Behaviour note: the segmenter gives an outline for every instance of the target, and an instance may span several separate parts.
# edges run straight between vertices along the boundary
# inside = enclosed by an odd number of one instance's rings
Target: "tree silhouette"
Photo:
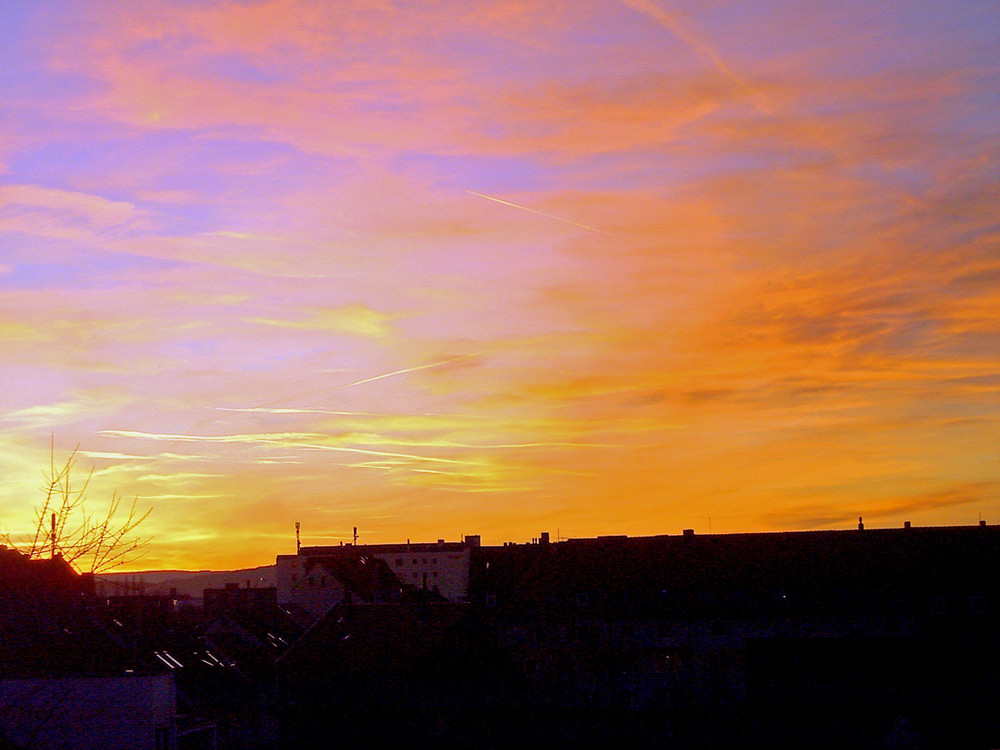
[[[32,558],[59,555],[80,572],[101,573],[137,559],[144,554],[150,539],[133,535],[135,530],[150,514],[151,508],[141,513],[137,509],[138,496],[128,505],[122,506],[122,496],[114,491],[105,513],[95,514],[86,508],[86,492],[93,474],[93,468],[81,486],[74,487],[72,474],[77,462],[78,445],[63,465],[56,466],[54,444],[50,450],[50,466],[41,488],[45,499],[35,511],[34,531],[15,539],[7,532],[1,536],[5,543]]]

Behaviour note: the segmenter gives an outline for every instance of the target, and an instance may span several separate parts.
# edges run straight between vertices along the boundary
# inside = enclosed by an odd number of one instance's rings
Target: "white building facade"
[[[479,536],[471,536],[460,542],[450,542],[367,545],[350,545],[302,547],[296,555],[278,555],[275,561],[278,604],[295,604],[311,612],[328,609],[342,601],[346,593],[343,583],[329,575],[324,566],[315,564],[317,560],[341,557],[380,559],[387,565],[401,584],[436,592],[449,601],[459,602],[467,600],[471,549],[479,544]]]

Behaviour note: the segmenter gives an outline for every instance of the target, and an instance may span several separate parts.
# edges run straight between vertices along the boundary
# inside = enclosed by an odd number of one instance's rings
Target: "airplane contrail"
[[[610,236],[610,233],[603,230],[534,209],[508,201],[471,190],[466,190],[467,193],[504,205],[516,208],[536,214],[590,231]]]
[[[437,367],[459,360],[462,357],[455,357],[448,359],[428,364],[394,371],[344,384],[333,388],[334,391],[348,388],[376,381],[394,376]]]
[[[303,449],[337,452],[402,459],[412,461],[477,466],[478,462],[419,455],[310,442],[299,442],[322,436],[308,433],[283,433],[237,434],[210,436],[185,434],[155,433],[127,430],[101,430],[99,434],[114,437],[176,442],[208,442],[242,444],[254,444]]]
[[[758,109],[766,114],[773,114],[773,108],[770,101],[764,95],[757,91],[744,79],[735,73],[709,44],[683,25],[676,15],[648,0],[618,0],[624,5],[652,19],[680,40],[709,60],[716,68],[734,82],[754,99]]]
[[[265,407],[203,407],[210,410],[241,413],[259,413],[277,415],[301,415],[316,414],[338,416],[384,418],[407,417],[435,418],[440,417],[452,419],[485,420],[490,418],[484,415],[474,414],[454,414],[435,412],[374,412],[333,410],[315,407],[291,407],[287,408],[279,407]]]

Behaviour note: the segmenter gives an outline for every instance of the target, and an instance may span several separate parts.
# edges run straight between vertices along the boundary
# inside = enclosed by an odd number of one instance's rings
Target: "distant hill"
[[[175,588],[178,594],[201,599],[203,590],[207,588],[222,588],[229,583],[234,583],[242,587],[269,587],[275,585],[275,565],[229,571],[212,571],[208,570],[196,571],[161,570],[137,572],[100,574],[97,578],[97,589],[104,594],[124,593],[167,594]]]

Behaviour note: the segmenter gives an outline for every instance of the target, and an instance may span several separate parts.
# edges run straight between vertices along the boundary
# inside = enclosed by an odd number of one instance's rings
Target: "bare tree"
[[[134,535],[135,530],[149,515],[151,508],[142,513],[137,510],[137,497],[128,505],[122,507],[122,498],[117,492],[113,493],[105,513],[96,514],[86,509],[86,492],[93,474],[93,468],[82,485],[75,487],[71,476],[77,461],[78,445],[63,465],[56,466],[54,444],[50,450],[50,466],[43,485],[44,501],[35,511],[34,531],[15,540],[8,532],[1,536],[4,542],[32,558],[60,555],[80,572],[100,573],[137,559],[144,554],[150,539]]]

